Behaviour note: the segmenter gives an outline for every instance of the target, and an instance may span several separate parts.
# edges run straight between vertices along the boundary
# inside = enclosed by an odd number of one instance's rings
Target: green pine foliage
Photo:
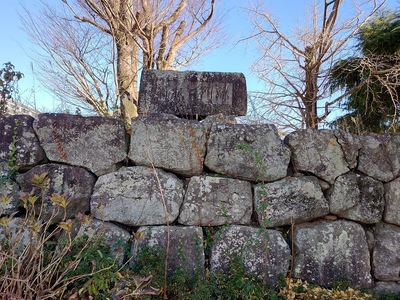
[[[332,91],[340,90],[350,94],[340,104],[341,108],[349,112],[333,122],[331,126],[342,128],[354,133],[363,133],[374,132],[378,133],[399,131],[399,105],[400,88],[392,86],[389,90],[384,82],[391,84],[399,79],[394,75],[385,71],[400,63],[400,13],[393,11],[384,11],[360,28],[357,38],[358,42],[357,49],[361,55],[338,61],[331,70],[330,81]],[[365,67],[366,61],[375,67]]]

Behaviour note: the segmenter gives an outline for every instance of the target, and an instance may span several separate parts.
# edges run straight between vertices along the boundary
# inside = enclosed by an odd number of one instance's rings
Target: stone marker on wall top
[[[246,115],[247,109],[247,94],[245,78],[243,74],[239,73],[205,72],[186,71],[180,72],[176,71],[144,70],[141,75],[141,79],[139,95],[138,112],[139,116],[145,116],[151,113],[166,113],[186,117],[194,117],[198,116],[203,117],[218,114],[241,116]]]

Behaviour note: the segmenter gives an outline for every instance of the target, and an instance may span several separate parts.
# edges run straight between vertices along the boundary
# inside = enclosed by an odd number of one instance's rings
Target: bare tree
[[[86,94],[79,96],[97,112],[110,111],[109,101],[114,95],[110,83],[110,75],[114,71],[116,91],[115,95],[119,100],[122,115],[127,122],[137,115],[136,108],[138,97],[138,76],[141,68],[152,69],[177,69],[188,64],[209,50],[218,46],[219,18],[215,17],[215,0],[100,0],[60,0],[69,9],[60,15],[60,10],[46,8],[46,20],[38,21],[32,18],[25,28],[31,34],[33,39],[40,37],[37,41],[51,57],[53,64],[57,64],[59,78],[65,73],[74,78],[73,82],[79,84],[79,88],[73,85],[74,90],[84,90]],[[59,37],[63,37],[62,52],[55,48],[60,47]],[[99,62],[85,57],[95,58],[97,54],[100,58]],[[70,91],[69,96],[74,96],[74,91]],[[97,104],[88,99],[97,99]],[[51,35],[54,39],[44,39]],[[38,26],[41,22],[46,26]],[[86,95],[90,90],[91,96]],[[79,71],[75,70],[76,65]]]
[[[250,38],[256,40],[261,54],[253,66],[253,70],[264,82],[268,90],[264,92],[260,92],[252,94],[253,104],[256,109],[274,122],[283,129],[315,128],[328,117],[337,104],[346,95],[338,95],[332,92],[329,82],[329,73],[331,68],[336,61],[347,54],[349,50],[348,45],[360,27],[384,4],[385,0],[365,1],[357,7],[353,6],[353,10],[348,9],[350,4],[343,0],[330,0],[318,1],[314,0],[312,5],[311,16],[306,18],[310,23],[298,27],[288,35],[280,30],[277,22],[260,5],[248,10],[256,31]],[[341,10],[346,6],[347,18],[343,18]]]
[[[117,93],[115,87],[114,74],[113,70],[115,59],[111,38],[89,25],[75,20],[68,10],[43,3],[41,13],[37,15],[31,15],[26,8],[22,21],[25,30],[42,51],[35,51],[33,57],[39,68],[39,79],[48,90],[59,99],[62,104],[61,109],[66,110],[68,106],[73,106],[82,111],[93,111],[100,116],[113,116],[118,105],[116,98]]]

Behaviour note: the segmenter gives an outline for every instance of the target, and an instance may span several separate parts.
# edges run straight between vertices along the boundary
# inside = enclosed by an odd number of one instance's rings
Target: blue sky
[[[223,6],[227,9],[223,25],[227,33],[228,38],[224,46],[212,52],[205,56],[197,63],[192,65],[190,69],[202,71],[241,72],[245,75],[247,80],[248,90],[253,91],[262,89],[262,85],[258,80],[251,72],[251,65],[255,58],[255,53],[254,44],[244,43],[236,44],[239,39],[251,34],[251,25],[243,8],[249,5],[252,1],[246,0],[219,0]],[[25,76],[19,83],[20,92],[22,100],[33,102],[33,91],[35,91],[36,105],[39,108],[46,107],[46,110],[51,110],[57,105],[45,91],[38,81],[35,81],[32,73],[32,60],[29,56],[33,46],[29,41],[21,27],[21,23],[18,12],[22,12],[21,4],[28,8],[34,13],[38,8],[38,0],[26,0],[16,1],[10,0],[2,4],[0,23],[2,30],[0,53],[0,64],[10,61],[15,65],[16,70],[21,71]],[[288,27],[295,26],[296,20],[300,20],[304,15],[304,8],[311,4],[312,0],[270,0],[268,7],[282,24]],[[386,7],[399,7],[397,0],[388,0]],[[50,0],[56,4],[62,2],[59,0]],[[35,66],[33,63],[33,70]]]

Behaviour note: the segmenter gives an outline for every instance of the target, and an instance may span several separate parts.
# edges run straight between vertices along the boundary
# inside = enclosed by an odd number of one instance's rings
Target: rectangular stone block
[[[141,78],[139,97],[138,112],[139,116],[145,116],[151,113],[164,113],[176,115],[183,117],[193,117],[198,116],[203,117],[218,114],[241,116],[246,115],[247,109],[247,94],[245,76],[241,73],[204,72],[186,71],[143,70]]]

